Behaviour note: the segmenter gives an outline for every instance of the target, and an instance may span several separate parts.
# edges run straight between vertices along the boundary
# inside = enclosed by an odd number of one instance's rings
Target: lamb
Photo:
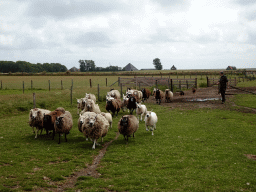
[[[108,132],[109,124],[109,123],[105,117],[100,114],[95,114],[97,115],[88,115],[85,119],[85,125],[83,128],[83,132],[86,137],[88,137],[93,140],[93,144],[92,149],[95,149],[95,144],[97,143],[97,139],[102,138],[102,143],[103,141],[103,137],[105,137]]]
[[[45,109],[35,108],[36,109],[31,109],[29,115],[29,124],[32,128],[34,133],[35,133],[36,135],[35,134],[35,139],[37,138],[37,134],[38,134],[39,130],[41,130],[41,134],[44,127],[43,121],[44,119],[44,115],[45,113],[49,113],[50,111]],[[36,134],[34,130],[34,127],[37,129]],[[48,130],[46,129],[47,134],[48,134]]]
[[[110,92],[107,93],[108,98],[109,97],[112,97],[116,99],[120,99],[121,97],[120,92],[117,90],[111,89]]]
[[[122,107],[121,107],[124,113],[125,110],[126,111],[128,103],[129,98],[123,94],[123,96]]]
[[[119,133],[123,135],[125,140],[128,142],[128,137],[131,137],[132,134],[134,138],[134,133],[138,130],[139,126],[139,122],[135,116],[133,115],[125,115],[119,120],[118,125],[118,127]]]
[[[108,100],[106,105],[106,109],[109,113],[110,111],[112,112],[112,116],[114,116],[116,111],[116,117],[118,114],[118,113],[120,110],[122,106],[122,103],[120,99],[110,99],[112,100]]]
[[[142,98],[142,100],[143,102],[149,98],[151,94],[150,90],[149,90],[145,88],[144,87],[141,91],[143,95]]]
[[[174,92],[170,91],[170,89],[165,89],[165,102],[169,102],[173,100],[173,93]]]
[[[90,93],[88,95],[86,92],[85,97],[85,99],[92,99],[96,104],[96,96],[95,95]]]
[[[101,111],[97,103],[96,105],[95,102],[91,99],[86,99],[85,104],[84,110],[81,112],[81,114],[87,111],[98,113],[101,113]]]
[[[141,119],[140,119],[142,122],[142,116],[144,115],[145,117],[147,110],[146,106],[136,102],[136,112],[138,120],[139,120],[139,115],[141,115]]]
[[[66,135],[69,134],[70,130],[72,129],[73,123],[72,116],[70,112],[69,111],[65,111],[65,113],[60,115],[61,116],[56,116],[56,119],[54,124],[55,132],[55,133],[59,133],[59,140],[58,144],[60,144],[60,135],[64,133],[65,133],[65,139],[66,143],[67,141]]]
[[[155,113],[151,111],[147,111],[144,121],[145,121],[146,131],[149,131],[148,127],[153,127],[151,128],[152,134],[153,135],[154,135],[153,132],[156,128],[156,124],[158,120],[156,113]]]
[[[105,117],[108,121],[110,125],[111,129],[112,127],[112,115],[110,113],[106,113],[102,112],[100,114]]]

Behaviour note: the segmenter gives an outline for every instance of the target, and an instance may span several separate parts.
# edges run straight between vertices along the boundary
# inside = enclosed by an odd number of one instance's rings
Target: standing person
[[[225,76],[223,72],[220,72],[220,77],[221,75],[219,82],[218,81],[219,87],[219,91],[221,94],[222,100],[222,104],[224,104],[226,99],[225,98],[225,92],[227,87],[228,81],[227,77]]]

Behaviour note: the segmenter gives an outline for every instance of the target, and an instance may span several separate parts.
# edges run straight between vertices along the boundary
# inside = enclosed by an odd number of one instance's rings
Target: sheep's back
[[[135,116],[133,115],[125,115],[122,117],[128,117],[128,126],[126,127],[122,126],[121,123],[122,118],[119,120],[118,125],[118,129],[120,133],[121,134],[125,136],[127,135],[128,136],[132,135],[134,133],[138,130],[139,126],[139,122]]]

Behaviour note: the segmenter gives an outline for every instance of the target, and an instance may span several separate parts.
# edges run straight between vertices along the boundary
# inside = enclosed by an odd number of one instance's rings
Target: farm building
[[[73,67],[68,70],[72,72],[77,72],[81,70],[75,67]]]
[[[171,70],[177,70],[177,68],[173,65],[171,68]]]
[[[124,67],[125,71],[135,71],[139,70],[135,67],[130,63],[128,64]]]
[[[236,67],[234,66],[229,66],[225,69],[228,70],[236,70]]]

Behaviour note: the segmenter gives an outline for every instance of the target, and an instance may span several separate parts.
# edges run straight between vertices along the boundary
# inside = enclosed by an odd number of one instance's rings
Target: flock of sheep
[[[121,100],[121,96],[118,90],[110,90],[106,96],[106,106],[105,108],[107,112],[101,112],[99,105],[97,104],[95,95],[86,93],[84,98],[77,99],[77,114],[79,115],[78,124],[78,129],[86,138],[86,140],[90,139],[93,143],[92,149],[94,149],[98,139],[101,138],[103,143],[103,137],[105,137],[112,125],[112,117],[117,116],[120,109],[124,112],[128,110],[129,115],[123,115],[118,123],[118,131],[123,135],[125,140],[128,142],[128,138],[132,136],[134,137],[134,133],[139,129],[139,120],[142,121],[144,115],[145,126],[147,131],[151,130],[154,136],[153,132],[156,128],[156,124],[158,120],[156,113],[152,111],[147,111],[147,107],[141,103],[148,99],[151,93],[148,89],[142,89],[141,91],[128,88],[125,95],[123,93],[123,100]],[[36,108],[30,110],[29,117],[29,124],[32,128],[35,134],[36,139],[39,131],[45,129],[47,134],[51,131],[53,132],[52,138],[54,140],[55,134],[59,134],[59,140],[58,144],[60,144],[61,135],[65,134],[65,141],[67,141],[66,135],[69,134],[73,126],[73,122],[71,113],[60,107],[52,111]],[[154,89],[153,94],[158,104],[160,104],[162,99],[169,103],[173,98],[173,93],[168,89],[164,92],[158,89]],[[136,113],[136,116],[132,114],[135,109]],[[36,133],[33,129],[36,128]]]

